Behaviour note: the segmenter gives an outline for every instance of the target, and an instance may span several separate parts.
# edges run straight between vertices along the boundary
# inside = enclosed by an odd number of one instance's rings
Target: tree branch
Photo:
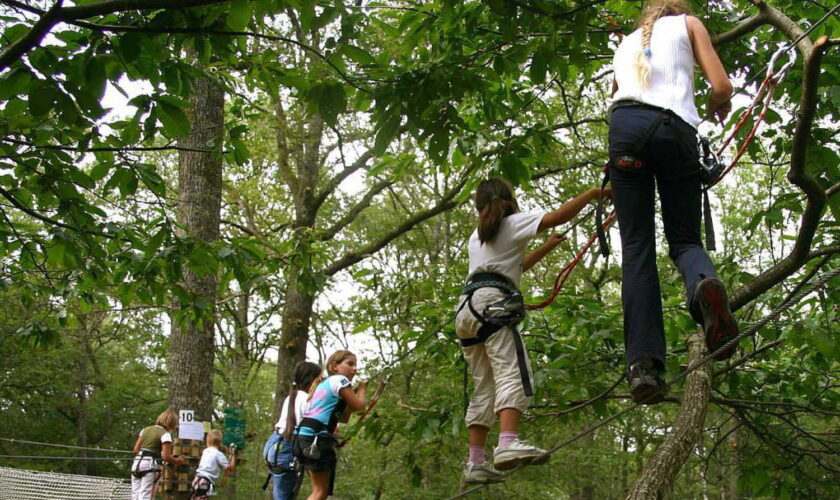
[[[341,171],[328,181],[327,184],[316,197],[313,204],[313,209],[316,213],[326,200],[345,179],[365,166],[374,155],[372,148],[367,150],[352,164]]]
[[[202,149],[168,145],[156,147],[100,147],[82,148],[60,145],[43,145],[4,137],[0,139],[2,141],[38,149],[44,149],[83,153],[92,152],[117,152],[140,151],[184,151],[206,153],[216,153],[217,150]]]
[[[58,17],[60,13],[63,0],[57,0],[53,7],[42,16],[33,26],[27,34],[13,43],[0,54],[0,71],[6,68],[21,57],[32,48],[38,45],[46,34],[59,22]]]
[[[283,110],[282,100],[278,98],[275,104],[275,117],[276,121],[275,126],[275,141],[278,154],[278,168],[282,177],[292,192],[297,191],[298,181],[289,164],[289,160],[290,152],[288,142],[288,125],[284,108]]]
[[[68,7],[61,8],[62,0],[58,0],[54,6],[43,14],[26,35],[14,43],[0,54],[0,72],[19,59],[26,53],[38,45],[45,35],[57,24],[61,22],[70,22],[80,19],[131,10],[145,10],[162,8],[179,9],[226,2],[229,0],[180,0],[176,3],[169,0],[109,0],[87,5]],[[1,3],[35,12],[37,10],[14,1],[3,0]]]
[[[627,495],[627,500],[646,500],[665,497],[678,473],[695,446],[702,433],[709,400],[711,385],[711,367],[703,364],[688,375],[678,415],[670,431],[642,469]],[[694,333],[687,341],[689,348],[689,364],[696,363],[706,355],[706,343],[700,333]]]
[[[394,181],[387,180],[376,183],[370,189],[358,203],[352,208],[338,221],[319,236],[322,241],[327,241],[331,239],[340,231],[349,224],[364,210],[369,206],[373,198],[383,190],[394,184]]]
[[[404,223],[385,235],[379,240],[357,251],[347,253],[324,269],[323,273],[330,276],[364,259],[368,256],[376,252],[401,235],[412,229],[418,224],[458,205],[460,203],[454,200],[461,191],[469,178],[471,173],[477,168],[478,162],[476,162],[465,171],[462,177],[456,185],[440,199],[436,205],[409,218]]]
[[[10,202],[14,207],[35,218],[51,225],[81,233],[83,233],[114,239],[116,236],[109,234],[91,230],[76,227],[51,218],[29,208],[24,205],[8,191],[0,187],[0,194]]]
[[[61,9],[60,20],[67,21],[105,15],[113,13],[134,10],[167,9],[182,9],[221,3],[225,3],[229,0],[179,0],[174,2],[171,0],[106,0],[101,2],[85,5],[70,7]]]
[[[782,12],[760,0],[752,0],[759,11],[757,14],[739,23],[732,29],[726,32],[712,36],[712,42],[716,45],[728,43],[750,33],[759,27],[765,25],[771,25],[783,33],[793,41],[805,32],[791,19]],[[804,37],[797,45],[799,51],[806,58],[810,58],[813,46],[809,38]]]
[[[763,272],[733,295],[731,302],[732,309],[737,310],[756,298],[764,292],[796,271],[808,260],[809,253],[822,213],[827,201],[826,193],[814,177],[807,172],[805,165],[807,146],[816,109],[818,80],[823,55],[825,51],[827,37],[823,36],[813,45],[814,49],[805,62],[800,109],[794,133],[790,167],[787,176],[789,181],[805,193],[807,201],[800,223],[799,231],[793,248],[788,256],[772,267]]]

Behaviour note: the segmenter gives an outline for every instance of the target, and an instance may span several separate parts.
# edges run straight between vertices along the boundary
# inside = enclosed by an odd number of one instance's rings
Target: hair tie
[[[645,48],[644,51],[645,56],[649,58],[649,56],[650,58],[652,53],[650,48]]]

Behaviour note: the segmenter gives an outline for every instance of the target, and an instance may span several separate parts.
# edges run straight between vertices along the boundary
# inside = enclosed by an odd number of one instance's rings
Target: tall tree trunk
[[[672,430],[658,447],[637,478],[627,496],[627,500],[643,500],[660,499],[667,496],[678,473],[701,437],[705,420],[712,379],[712,365],[708,363],[692,371],[687,377],[680,409]],[[694,366],[706,353],[706,346],[702,334],[698,332],[688,338],[689,356],[689,366]]]
[[[290,385],[293,378],[295,365],[306,359],[306,350],[308,339],[308,332],[315,298],[314,293],[305,290],[304,285],[301,281],[301,275],[304,271],[297,267],[290,269],[285,295],[286,303],[283,311],[277,370],[275,418],[279,418],[282,403],[289,390]]]
[[[207,242],[219,239],[222,177],[222,157],[221,152],[223,128],[224,92],[215,82],[199,78],[193,82],[194,89],[188,114],[192,127],[190,134],[178,142],[181,147],[195,149],[210,149],[214,152],[181,151],[179,155],[179,196],[177,218],[186,235]],[[198,276],[186,267],[182,276],[184,288],[194,296],[195,304],[183,304],[176,298],[173,302],[174,308],[199,306],[204,314],[199,321],[178,321],[176,317],[172,317],[168,365],[168,401],[171,408],[194,410],[197,420],[208,420],[212,418],[213,396],[214,330],[215,303],[217,295],[217,277],[213,275]],[[188,498],[188,493],[178,493],[178,498]]]
[[[315,285],[306,283],[308,273],[317,272],[311,265],[309,254],[311,250],[308,239],[300,244],[299,262],[293,262],[289,264],[278,356],[275,398],[275,417],[279,418],[281,407],[292,381],[295,365],[306,358],[308,334],[315,298],[319,290]],[[277,143],[281,166],[294,198],[295,216],[295,238],[308,238],[308,232],[315,227],[318,205],[316,198],[321,167],[320,151],[324,132],[324,121],[317,113],[309,117],[306,127],[300,155],[296,162],[297,168],[294,174],[287,170],[289,163],[289,152],[286,141],[287,123],[279,100],[275,107],[277,122]]]

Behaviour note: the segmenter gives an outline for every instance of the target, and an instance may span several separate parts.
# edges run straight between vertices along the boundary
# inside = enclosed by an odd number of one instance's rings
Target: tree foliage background
[[[629,33],[642,4],[625,0],[417,1],[236,0],[24,2],[0,0],[0,207],[1,309],[0,437],[129,450],[138,431],[172,401],[166,374],[172,370],[168,328],[213,327],[212,393],[201,394],[218,420],[224,407],[244,408],[248,422],[247,460],[232,485],[237,497],[255,498],[264,473],[259,456],[296,361],[346,346],[361,355],[365,378],[393,377],[373,416],[345,430],[354,440],[341,454],[337,491],[341,498],[444,498],[457,493],[466,446],[463,412],[469,385],[452,324],[454,307],[466,269],[465,242],[475,223],[469,195],[481,178],[500,174],[518,186],[523,207],[547,211],[598,182],[604,161],[611,53],[621,33]],[[712,192],[719,250],[714,256],[745,326],[761,318],[807,281],[837,268],[840,167],[837,139],[840,108],[840,21],[834,13],[797,45],[799,60],[779,86],[765,123],[736,170]],[[717,366],[702,434],[670,488],[674,498],[836,498],[840,492],[837,279],[800,301],[746,342],[732,362]],[[535,369],[537,395],[523,425],[524,437],[545,446],[556,444],[628,405],[625,385],[609,390],[623,374],[619,255],[600,260],[593,253],[585,258],[550,308],[531,314],[523,329]],[[549,466],[525,470],[478,494],[488,498],[622,498],[663,438],[672,432],[682,387],[676,386],[665,404],[632,412],[556,452]],[[818,1],[720,1],[691,3],[714,37],[724,64],[739,88],[736,109],[754,95],[772,54],[835,7]],[[178,211],[185,154],[221,161],[219,239],[197,238]],[[689,364],[684,339],[696,329],[683,307],[682,285],[663,248],[659,255],[671,376]],[[545,297],[556,274],[587,240],[595,225],[587,210],[567,229],[569,240],[528,275],[522,286],[533,303]],[[126,461],[0,458],[0,465],[127,477]],[[200,81],[224,92],[223,129],[195,120]],[[0,455],[88,456],[99,452],[56,450],[0,440]],[[190,288],[187,275],[217,278],[212,300]],[[187,140],[210,127],[219,139],[197,143]],[[707,89],[698,78],[698,105]]]

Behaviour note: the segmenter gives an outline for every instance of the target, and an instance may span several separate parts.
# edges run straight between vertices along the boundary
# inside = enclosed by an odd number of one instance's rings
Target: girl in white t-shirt
[[[590,201],[598,197],[600,190],[593,187],[554,211],[547,213],[520,213],[510,183],[494,177],[478,185],[475,202],[479,216],[478,227],[469,240],[469,273],[456,318],[456,329],[474,380],[474,392],[467,409],[466,422],[469,432],[469,457],[464,470],[466,485],[502,481],[500,470],[512,469],[521,463],[535,465],[547,462],[548,456],[544,450],[518,439],[518,426],[521,415],[529,406],[532,394],[530,364],[515,323],[523,317],[521,297],[518,291],[522,273],[530,268],[559,244],[562,238],[555,234],[541,247],[526,255],[528,242],[540,232],[569,221]],[[493,464],[487,463],[485,447],[488,434],[498,416],[500,423],[499,445],[494,449]]]
[[[319,365],[311,362],[304,361],[297,364],[294,373],[293,389],[283,402],[280,418],[275,426],[275,433],[267,442],[264,449],[264,456],[273,474],[273,500],[291,500],[297,487],[297,473],[289,469],[293,456],[292,439],[295,428],[300,422],[309,405],[309,392],[321,379],[322,370]],[[294,418],[289,409],[294,407]]]
[[[233,471],[235,467],[235,454],[232,453],[229,460],[219,448],[222,444],[222,438],[223,434],[221,430],[216,429],[208,432],[206,439],[206,447],[203,451],[195,477],[192,483],[192,493],[191,498],[195,500],[201,500],[213,495],[215,495],[215,488],[218,483],[224,470]]]

